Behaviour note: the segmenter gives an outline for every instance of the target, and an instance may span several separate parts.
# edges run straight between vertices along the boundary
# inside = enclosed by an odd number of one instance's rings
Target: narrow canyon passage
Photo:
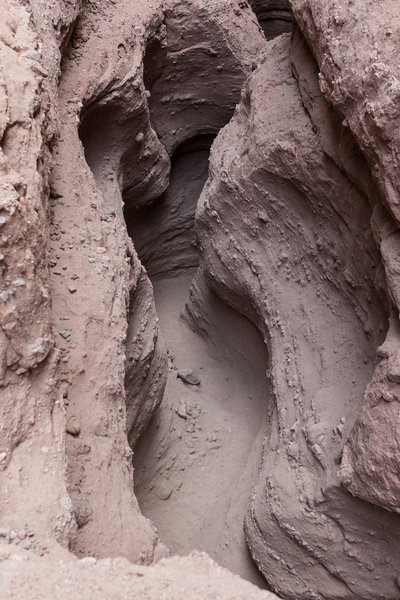
[[[169,358],[169,376],[163,400],[135,451],[135,489],[143,514],[154,522],[161,539],[173,553],[183,555],[194,549],[205,550],[220,564],[261,586],[266,586],[248,552],[243,527],[245,513],[261,458],[264,414],[266,405],[266,350],[257,330],[245,319],[230,309],[201,283],[201,302],[197,304],[201,323],[201,335],[195,332],[185,306],[196,270],[197,256],[193,224],[196,202],[207,174],[208,153],[198,139],[195,148],[173,157],[170,188],[155,205],[127,218],[129,232],[153,282],[156,306],[161,331],[167,346]],[[190,369],[200,377],[200,385],[189,385],[176,376],[181,369]]]
[[[0,292],[0,599],[159,600],[400,600],[400,62],[396,59],[400,36],[400,14],[394,1],[331,0],[102,0],[96,1],[0,2],[0,268],[3,274]]]
[[[181,316],[191,281],[190,275],[156,281],[154,285],[156,304],[161,330],[166,340],[170,359],[170,371],[163,401],[135,452],[135,488],[142,512],[155,523],[161,539],[174,554],[186,554],[193,549],[205,550],[221,565],[260,585],[263,580],[254,567],[245,542],[243,526],[245,512],[260,460],[262,442],[261,438],[265,398],[264,379],[265,375],[264,350],[256,332],[251,325],[228,309],[215,297],[214,311],[220,320],[220,327],[213,351],[204,339],[194,332]],[[190,368],[200,376],[200,386],[185,385],[177,376],[178,369]],[[240,351],[230,347],[235,337]],[[231,339],[223,339],[223,331],[228,332]]]

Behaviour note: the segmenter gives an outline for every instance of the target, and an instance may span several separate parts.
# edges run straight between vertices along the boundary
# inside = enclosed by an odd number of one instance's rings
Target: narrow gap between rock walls
[[[217,562],[263,588],[267,585],[250,557],[244,533],[244,519],[261,460],[267,395],[266,373],[268,360],[264,342],[255,327],[221,301],[209,288],[201,276],[195,230],[195,213],[199,197],[208,176],[208,163],[211,144],[219,129],[229,121],[234,109],[231,98],[224,100],[223,86],[218,76],[217,104],[204,104],[202,89],[207,95],[207,74],[212,63],[209,59],[199,68],[198,79],[192,81],[183,51],[181,66],[172,53],[172,65],[165,45],[156,38],[149,41],[144,60],[144,83],[149,95],[150,120],[162,143],[168,148],[171,159],[169,186],[163,194],[149,206],[138,208],[138,203],[125,213],[128,232],[153,284],[156,309],[161,332],[166,344],[168,356],[168,380],[161,405],[135,449],[135,490],[142,512],[153,521],[162,540],[174,554],[186,554],[194,549],[207,551]],[[175,81],[181,81],[178,96]],[[173,140],[180,137],[184,140],[177,145]],[[232,76],[228,73],[227,90]]]
[[[201,336],[196,332],[185,306],[198,263],[194,226],[194,217],[197,200],[207,176],[208,158],[207,139],[203,137],[192,140],[173,155],[170,187],[152,207],[131,214],[127,219],[128,230],[152,281],[161,333],[166,342],[169,362],[168,380],[162,403],[135,450],[135,489],[142,512],[153,521],[162,540],[174,554],[186,554],[194,549],[205,550],[220,564],[263,587],[265,583],[253,563],[248,551],[243,530],[244,517],[261,458],[264,413],[266,404],[265,372],[267,367],[265,347],[257,330],[246,320],[228,307],[199,280],[197,292],[202,321],[208,324]]]
[[[219,52],[225,56],[227,81],[224,87],[220,73],[218,102],[210,102],[210,109],[202,96],[196,103],[188,94],[171,94],[175,85],[173,80],[184,76],[190,80],[186,85],[202,86],[207,77],[196,82],[186,66],[166,60],[167,49],[157,36],[149,40],[144,62],[144,85],[149,96],[150,122],[171,158],[169,187],[155,201],[134,203],[127,199],[112,166],[118,153],[119,137],[127,147],[126,132],[133,131],[133,153],[124,155],[119,167],[130,169],[129,179],[139,163],[147,160],[148,154],[136,154],[143,138],[138,115],[126,117],[123,102],[105,102],[89,108],[80,130],[86,159],[106,198],[121,194],[125,204],[125,221],[136,250],[152,282],[160,330],[166,344],[168,357],[168,379],[162,403],[135,449],[135,490],[142,512],[156,525],[161,540],[176,554],[186,554],[192,549],[205,550],[221,565],[264,588],[266,583],[251,559],[244,534],[244,518],[260,464],[268,398],[266,374],[268,363],[266,347],[257,329],[246,319],[231,309],[210,290],[198,269],[199,259],[194,226],[196,206],[207,176],[210,147],[216,134],[229,120],[240,95],[239,67],[222,47]],[[178,130],[184,130],[183,141],[173,143],[173,122],[180,119]],[[170,101],[181,107],[181,116],[171,112]],[[269,24],[283,20],[281,12],[276,18],[268,17]],[[233,103],[232,84],[239,85],[237,96]],[[277,27],[267,35],[272,38],[282,32]],[[203,75],[209,76],[207,61]],[[224,93],[229,95],[225,106]]]

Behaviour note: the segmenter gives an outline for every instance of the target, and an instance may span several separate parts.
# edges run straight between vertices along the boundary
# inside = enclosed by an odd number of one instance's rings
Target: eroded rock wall
[[[399,35],[397,8],[394,2],[388,1],[379,3],[360,4],[357,8],[349,2],[341,2],[332,6],[310,1],[290,2],[293,12],[311,47],[320,68],[319,80],[322,92],[343,117],[343,125],[351,130],[365,156],[378,190],[375,197],[372,227],[381,252],[387,281],[388,291],[393,307],[390,331],[386,342],[379,351],[381,361],[367,393],[359,418],[345,448],[342,464],[342,480],[351,492],[361,498],[390,510],[399,511],[398,453],[396,407],[390,400],[398,397],[399,350],[398,345],[398,273],[397,260],[399,248],[398,117],[399,76],[397,63],[393,58]]]
[[[133,492],[131,454],[126,435],[132,447],[161,398],[165,381],[165,355],[158,331],[152,288],[127,235],[124,220],[123,202],[136,209],[149,204],[161,195],[169,183],[170,153],[189,137],[216,132],[227,122],[239,97],[240,87],[264,44],[252,11],[239,3],[141,3],[132,10],[130,3],[106,1],[94,4],[60,3],[3,4],[4,92],[1,133],[4,162],[5,207],[4,230],[14,227],[13,239],[4,233],[6,275],[2,295],[5,312],[3,320],[4,421],[4,478],[12,492],[4,498],[2,520],[15,528],[31,527],[40,535],[54,535],[78,554],[124,555],[132,560],[149,562],[153,559],[158,539],[149,523],[141,517]],[[155,133],[149,118],[148,101],[152,92],[157,101],[157,88],[146,90],[143,76],[145,55],[154,40],[167,50],[167,60],[178,68],[168,74],[174,90],[209,54],[215,59],[211,66],[204,60],[204,88],[196,87],[194,79],[183,84],[202,96],[196,99],[188,92],[169,99],[169,109],[177,107],[176,130]],[[40,488],[35,484],[49,473],[52,481]],[[238,20],[234,31],[226,21],[227,13]],[[204,39],[198,48],[196,37],[199,24]],[[179,27],[186,29],[186,42],[180,41]],[[26,256],[18,262],[13,255],[22,250]],[[153,108],[153,120],[157,122],[157,108]]]
[[[286,0],[249,0],[249,2],[258,19],[260,25],[267,40],[272,39],[280,35],[291,31],[292,23],[292,16],[287,3]]]
[[[297,33],[292,44],[292,66],[290,39],[286,35],[269,44],[266,59],[245,84],[239,107],[229,125],[219,135],[212,149],[209,179],[203,191],[196,221],[206,276],[218,295],[257,324],[269,348],[271,384],[276,401],[270,406],[263,464],[249,509],[246,527],[249,544],[256,562],[272,586],[285,597],[326,598],[394,598],[398,595],[396,576],[399,566],[396,555],[387,556],[387,548],[399,546],[399,524],[396,516],[355,499],[342,488],[338,473],[344,445],[363,405],[364,392],[378,361],[375,351],[385,338],[388,307],[382,261],[371,224],[374,208],[373,184],[366,161],[318,89],[314,59]]]
[[[0,2],[0,263],[2,270],[0,297],[0,383],[1,387],[0,524],[16,530],[32,530],[44,547],[56,539],[79,554],[126,557],[137,562],[150,562],[164,551],[151,525],[141,515],[133,492],[132,449],[161,399],[166,377],[166,357],[157,322],[152,286],[127,233],[125,217],[133,233],[143,216],[166,196],[173,153],[197,138],[213,138],[232,116],[243,82],[248,77],[235,115],[213,144],[210,174],[198,210],[196,224],[201,262],[193,299],[200,323],[203,279],[229,305],[252,320],[266,340],[271,363],[266,375],[273,395],[259,476],[247,515],[246,532],[253,557],[270,584],[287,598],[394,599],[399,596],[399,502],[397,413],[399,396],[398,139],[397,7],[394,0],[371,2],[288,0],[297,25],[292,39],[287,35],[267,44],[247,3],[234,0],[147,1],[105,0],[98,2]],[[290,23],[290,16],[282,2],[251,2],[260,20]],[[193,217],[189,218],[184,244],[193,244]],[[269,38],[280,32],[273,26]]]
[[[60,90],[62,127],[52,176],[55,200],[53,204],[53,228],[55,243],[51,245],[53,309],[59,320],[59,336],[62,358],[60,366],[66,389],[68,484],[78,524],[78,535],[73,547],[78,554],[94,553],[103,556],[123,554],[134,561],[152,561],[157,538],[149,523],[141,517],[133,492],[131,453],[127,440],[127,429],[134,435],[145,425],[161,396],[165,379],[165,360],[159,343],[153,301],[146,288],[145,276],[126,232],[118,183],[118,162],[125,145],[134,144],[135,125],[146,108],[140,91],[135,83],[141,68],[141,42],[137,43],[135,27],[152,28],[161,18],[161,13],[148,9],[126,18],[124,11],[116,13],[111,2],[88,10],[82,15],[64,59]],[[137,318],[128,334],[135,339],[135,364],[129,363],[128,378],[133,367],[144,383],[150,374],[151,380],[127,407],[124,382],[126,371],[127,316],[134,310]],[[77,132],[81,115],[84,128],[94,131],[94,140],[86,145],[86,158]],[[126,135],[118,142],[118,123],[126,118]],[[164,153],[161,162],[168,174],[169,161]],[[157,194],[164,181],[159,177],[154,185]],[[106,37],[110,40],[107,47],[97,41]],[[85,129],[81,129],[81,137],[86,142]],[[129,54],[122,51],[124,44],[130,49]],[[103,99],[99,106],[94,106],[99,96]]]
[[[151,277],[161,277],[197,266],[198,258],[193,224],[196,201],[207,174],[207,153],[216,134],[229,120],[239,99],[241,86],[249,73],[257,64],[265,43],[254,14],[245,2],[208,2],[202,1],[180,2],[172,1],[166,3],[163,23],[149,38],[145,49],[143,74],[151,125],[173,162],[169,189],[145,205],[132,196],[131,189],[125,185],[125,177],[132,167],[124,157],[121,163],[122,187],[128,230]],[[187,179],[183,196],[178,193],[183,177]],[[142,132],[138,132],[138,146],[143,143]],[[126,155],[132,165],[131,156]]]
[[[65,481],[65,424],[63,402],[57,372],[58,354],[51,313],[51,298],[47,254],[49,230],[49,177],[51,166],[50,146],[57,130],[57,109],[56,86],[59,70],[57,59],[59,55],[57,43],[62,38],[51,32],[43,40],[38,30],[52,18],[51,9],[17,2],[2,2],[0,6],[1,100],[0,116],[1,210],[1,399],[1,456],[0,477],[1,492],[0,508],[2,521],[20,529],[26,524],[40,532],[44,539],[55,538],[66,544],[74,531],[75,523]],[[60,27],[67,29],[77,13],[78,3],[71,3],[60,19]],[[33,9],[41,13],[36,28],[32,13]]]

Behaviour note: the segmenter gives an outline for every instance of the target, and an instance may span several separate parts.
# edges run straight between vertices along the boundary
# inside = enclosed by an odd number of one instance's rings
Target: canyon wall
[[[396,5],[392,2],[384,2],[380,8],[374,3],[356,8],[349,3],[338,5],[328,14],[327,8],[313,2],[293,2],[294,13],[308,40],[320,68],[319,80],[321,89],[327,99],[344,118],[342,124],[350,129],[368,164],[369,170],[377,187],[376,192],[370,196],[373,207],[372,229],[382,257],[391,309],[390,328],[385,343],[377,351],[381,360],[366,394],[366,401],[346,446],[342,464],[342,481],[351,493],[367,501],[395,512],[399,511],[398,448],[396,418],[396,404],[391,404],[390,399],[398,397],[399,365],[398,308],[399,304],[398,279],[399,218],[398,179],[398,86],[399,76],[397,63],[392,59],[399,35]],[[323,31],[323,35],[316,35],[317,30]]]
[[[166,349],[159,331],[152,285],[137,251],[153,276],[199,266],[188,305],[192,326],[208,336],[201,305],[211,292],[254,324],[265,341],[269,356],[267,414],[262,461],[248,507],[245,528],[251,555],[271,588],[287,599],[398,599],[400,585],[399,454],[397,429],[399,392],[398,135],[399,80],[396,53],[400,25],[395,1],[299,0],[284,2],[221,0],[72,1],[2,0],[0,4],[0,262],[2,273],[0,296],[0,383],[1,389],[0,528],[10,543],[16,538],[26,550],[61,552],[58,543],[80,556],[117,557],[148,564],[168,553],[150,522],[142,516],[134,493],[132,451],[162,399],[168,371]],[[193,202],[181,222],[175,218],[174,175],[180,164],[193,173],[212,142],[209,173],[196,210]],[[183,228],[187,234],[171,251],[161,241]],[[196,196],[207,174],[195,175],[192,194]]]
[[[378,598],[385,580],[384,598],[397,597],[396,574],[399,566],[395,555],[387,559],[388,547],[399,547],[397,516],[353,499],[341,486],[339,470],[342,460],[342,477],[346,462],[342,455],[346,440],[353,440],[352,426],[364,408],[364,393],[378,360],[375,353],[385,339],[388,304],[382,261],[371,224],[375,188],[366,163],[350,132],[341,123],[319,91],[314,60],[302,36],[296,31],[292,41],[287,36],[269,44],[268,57],[246,82],[238,109],[213,146],[209,178],[201,197],[197,215],[197,228],[202,254],[202,267],[210,284],[224,300],[256,324],[269,347],[270,364],[269,373],[274,399],[270,407],[263,462],[246,521],[247,538],[254,558],[271,585],[285,597]],[[240,221],[230,207],[240,211]],[[364,575],[355,577],[355,570]]]

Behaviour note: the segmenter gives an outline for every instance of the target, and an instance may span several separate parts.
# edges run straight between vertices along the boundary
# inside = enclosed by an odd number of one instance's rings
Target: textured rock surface
[[[1,120],[3,213],[1,218],[4,274],[2,297],[2,476],[1,520],[17,530],[29,525],[43,541],[55,537],[79,553],[106,556],[121,554],[135,561],[152,561],[157,538],[149,523],[140,515],[133,492],[131,457],[126,432],[132,447],[160,400],[165,382],[165,356],[158,333],[152,289],[127,235],[123,217],[123,199],[131,209],[148,204],[163,193],[169,181],[170,153],[187,139],[201,134],[213,135],[227,122],[239,97],[241,85],[263,43],[251,10],[236,3],[196,2],[185,5],[171,1],[167,6],[143,2],[136,6],[106,1],[96,4],[31,2],[22,8],[18,3],[2,4],[2,105]],[[143,74],[143,62],[150,40],[184,59],[165,58],[177,68],[168,77],[184,79],[203,58],[205,85],[198,100],[187,93],[168,100],[168,109],[177,108],[176,130],[168,129],[162,146],[150,123]],[[236,32],[226,22],[227,13],[238,19]],[[205,43],[198,49],[196,38],[201,23]],[[181,27],[188,30],[184,48],[178,34]],[[242,44],[242,31],[253,32]]]
[[[132,565],[127,560],[119,558],[112,560],[108,559],[97,562],[91,556],[78,561],[63,557],[57,562],[42,558],[33,557],[22,551],[10,552],[7,546],[0,545],[1,560],[0,565],[0,591],[4,600],[15,600],[31,596],[38,600],[74,598],[107,600],[111,597],[115,600],[161,598],[165,600],[202,600],[208,598],[219,600],[278,600],[274,594],[260,590],[223,569],[202,553],[197,552],[186,558],[165,559],[153,567]]]
[[[88,10],[81,18],[64,58],[62,75],[58,90],[60,132],[55,146],[51,185],[50,274],[53,316],[60,358],[58,373],[68,421],[74,419],[79,425],[79,435],[67,435],[66,452],[68,462],[67,483],[78,528],[72,547],[79,554],[93,553],[103,556],[122,554],[133,560],[151,561],[157,538],[149,523],[140,516],[132,486],[131,451],[127,444],[125,409],[125,346],[127,331],[127,314],[137,300],[137,326],[148,328],[148,339],[139,340],[135,347],[143,374],[151,362],[153,367],[153,399],[149,396],[141,418],[144,422],[161,395],[163,360],[157,356],[155,317],[151,301],[143,295],[142,269],[135,256],[125,230],[120,196],[113,181],[108,179],[109,189],[99,189],[85,160],[78,134],[79,115],[85,102],[93,102],[109,86],[127,75],[128,67],[120,58],[111,41],[113,34],[117,43],[123,34],[119,27],[123,16],[113,14],[111,20],[105,17],[113,12],[113,5],[105,3],[95,11]],[[108,35],[110,45],[108,49],[100,48],[96,43],[101,17],[105,19],[103,35]],[[141,13],[144,20],[153,18],[153,11]],[[140,68],[141,56],[138,52],[136,70]],[[92,72],[93,78],[80,76],[85,72]],[[107,177],[113,169],[112,155]],[[127,77],[135,77],[135,67]],[[105,60],[111,69],[104,69]]]
[[[0,117],[1,254],[0,351],[1,418],[0,507],[2,519],[16,526],[27,522],[49,536],[53,536],[66,543],[74,529],[74,520],[66,488],[64,447],[65,429],[62,395],[57,382],[57,351],[50,310],[50,286],[47,259],[47,242],[49,233],[48,204],[50,157],[49,146],[55,133],[54,114],[49,102],[54,98],[58,66],[52,53],[56,41],[44,45],[32,23],[29,5],[1,2],[0,7],[0,94],[1,98]],[[70,9],[64,13],[62,22],[67,27],[75,12],[72,2]],[[45,79],[46,73],[42,58],[46,53],[47,67],[54,77]],[[45,9],[40,19],[52,18]]]
[[[295,15],[317,59],[320,70],[320,83],[323,93],[344,117],[343,124],[351,130],[365,156],[378,190],[372,200],[374,212],[372,227],[381,251],[387,282],[388,294],[393,305],[391,325],[387,341],[378,353],[382,360],[366,393],[366,400],[344,451],[342,475],[343,481],[353,494],[390,510],[399,511],[399,480],[397,475],[399,463],[397,419],[392,419],[397,410],[386,399],[399,396],[398,386],[399,352],[398,317],[399,297],[398,291],[399,215],[398,146],[399,75],[397,62],[392,59],[399,36],[399,27],[396,3],[390,1],[357,5],[357,9],[348,2],[340,2],[332,6],[310,1],[290,2]]]
[[[248,0],[257,17],[261,27],[267,40],[272,39],[283,33],[290,32],[292,24],[292,16],[287,4],[286,0]]]
[[[213,145],[209,179],[203,192],[197,215],[197,227],[207,278],[219,295],[258,325],[270,350],[270,378],[275,400],[270,407],[263,465],[246,522],[248,541],[258,565],[274,588],[286,597],[327,598],[395,598],[399,594],[395,579],[399,568],[396,555],[387,560],[387,547],[399,547],[398,518],[367,504],[358,503],[342,489],[337,473],[344,445],[363,402],[363,393],[377,361],[375,352],[386,332],[381,259],[373,238],[370,223],[372,208],[364,191],[369,179],[367,166],[358,152],[348,165],[342,162],[357,148],[346,130],[339,129],[316,85],[313,59],[298,36],[294,41],[294,71],[301,72],[298,83],[292,73],[288,36],[270,44],[266,61],[247,81],[235,116]],[[353,169],[366,176],[366,183],[360,187],[352,174]],[[242,214],[239,221],[231,209],[232,205]],[[355,569],[363,573],[362,578],[354,577]]]
[[[198,266],[198,255],[194,227],[194,216],[196,208],[196,203],[207,177],[210,139],[206,137],[203,142],[209,145],[201,149],[202,141],[197,141],[193,151],[184,152],[172,158],[170,184],[164,195],[158,199],[155,204],[138,211],[127,212],[128,231],[134,241],[135,247],[149,275],[153,280],[158,278],[179,275],[187,270]]]
[[[174,561],[138,574],[126,563],[72,564],[55,543],[60,542],[80,556],[123,557],[138,563],[149,563],[166,553],[152,525],[141,515],[133,489],[132,450],[160,403],[167,378],[167,355],[159,330],[150,275],[157,278],[189,272],[200,263],[188,309],[192,324],[206,337],[215,326],[205,310],[204,300],[215,295],[258,327],[268,350],[268,420],[260,469],[247,514],[246,535],[254,559],[270,585],[286,598],[392,600],[399,597],[400,508],[398,406],[400,400],[399,255],[399,17],[395,0],[288,0],[288,4],[266,0],[156,0],[44,1],[0,0],[0,523],[0,537],[26,548],[65,557],[66,566],[8,557],[9,550],[0,549],[1,583],[14,598],[37,586],[69,593],[69,577],[80,596],[93,594],[105,568],[112,587],[116,579],[140,577],[132,594],[215,597],[270,597],[222,574],[216,588],[206,588],[205,578],[219,577],[218,569],[200,557]],[[207,176],[207,155],[214,136],[210,172],[194,219],[195,200]],[[295,20],[294,33],[267,43],[258,23],[269,39],[292,27],[289,7]],[[44,563],[49,570],[44,582],[35,575]],[[93,575],[76,583],[76,568]],[[240,502],[251,494],[247,479]],[[241,534],[241,513],[232,510]]]

